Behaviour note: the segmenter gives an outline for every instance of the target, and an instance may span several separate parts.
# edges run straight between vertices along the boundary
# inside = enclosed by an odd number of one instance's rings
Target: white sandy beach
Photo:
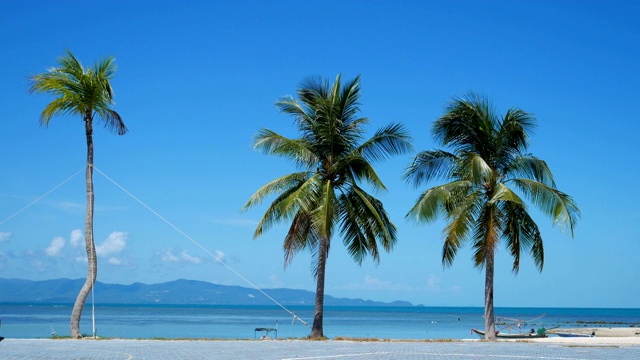
[[[529,339],[526,341],[536,342],[553,343],[582,346],[599,345],[640,345],[640,328],[634,327],[613,327],[609,328],[599,327],[586,327],[582,328],[563,328],[553,329],[548,331],[549,337],[538,339]],[[582,334],[596,334],[592,337],[560,337],[552,335],[559,332]]]

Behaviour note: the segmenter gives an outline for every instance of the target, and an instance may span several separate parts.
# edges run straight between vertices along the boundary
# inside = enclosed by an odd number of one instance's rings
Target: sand
[[[592,334],[595,334],[595,337],[636,337],[640,338],[640,328],[636,327],[582,327],[580,328],[562,328],[552,329],[547,331],[548,334],[552,334],[560,332],[563,333]]]
[[[581,328],[561,328],[548,330],[549,338],[531,339],[525,341],[563,344],[569,346],[601,346],[640,345],[640,328],[636,327],[613,327],[609,328],[601,327],[585,327]],[[590,334],[595,333],[595,337],[560,337],[552,335],[559,332],[585,334]]]

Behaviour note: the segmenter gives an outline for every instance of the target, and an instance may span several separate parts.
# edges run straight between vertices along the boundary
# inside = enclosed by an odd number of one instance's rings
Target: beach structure
[[[546,329],[541,328],[536,331],[533,329],[527,333],[502,333],[496,330],[496,338],[501,339],[522,339],[541,338],[545,338],[547,337],[546,333]],[[482,339],[484,339],[486,335],[485,332],[477,329],[471,329],[471,332],[476,334]]]

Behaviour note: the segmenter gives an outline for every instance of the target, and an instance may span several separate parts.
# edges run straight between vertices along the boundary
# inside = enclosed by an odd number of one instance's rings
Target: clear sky
[[[573,196],[583,213],[573,239],[534,210],[545,244],[545,268],[539,274],[528,256],[516,277],[511,271],[512,260],[504,248],[496,255],[495,306],[639,307],[640,210],[635,181],[640,178],[639,123],[635,109],[640,99],[640,7],[633,1],[374,1],[23,1],[0,0],[0,63],[5,70],[0,79],[0,170],[0,222],[85,167],[86,147],[83,125],[78,117],[56,117],[47,129],[39,126],[39,114],[52,97],[27,94],[28,77],[52,67],[67,47],[87,66],[105,56],[114,55],[119,69],[113,83],[117,109],[131,132],[122,137],[95,128],[95,166],[197,242],[259,286],[315,290],[308,252],[301,253],[285,271],[281,244],[288,225],[277,226],[255,241],[251,237],[265,206],[241,213],[240,208],[259,186],[296,168],[283,159],[267,156],[252,150],[252,137],[262,126],[295,137],[292,119],[278,112],[273,103],[280,97],[294,93],[303,78],[316,74],[333,80],[339,72],[346,80],[361,74],[362,115],[371,118],[368,135],[390,122],[401,122],[411,131],[417,151],[435,148],[430,127],[451,98],[472,90],[489,95],[500,114],[515,106],[535,114],[539,125],[532,137],[531,153],[547,161],[561,190]],[[470,247],[464,247],[449,270],[441,267],[442,222],[430,226],[410,224],[403,218],[420,193],[401,181],[401,174],[414,155],[405,155],[374,165],[390,191],[378,194],[398,228],[399,241],[391,254],[382,254],[379,266],[369,258],[359,267],[347,254],[339,237],[334,238],[327,269],[326,293],[335,296],[389,301],[404,300],[429,306],[483,306],[484,274],[473,267]],[[99,256],[98,280],[106,283],[163,282],[182,278],[245,286],[243,281],[100,174],[96,173],[95,237]],[[0,225],[0,277],[34,279],[85,278],[86,266],[82,235],[85,201],[84,176],[82,172],[37,203]]]

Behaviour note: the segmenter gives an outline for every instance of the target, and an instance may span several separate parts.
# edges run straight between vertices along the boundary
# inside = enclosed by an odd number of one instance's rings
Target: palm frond
[[[256,191],[240,210],[245,211],[254,206],[261,204],[264,198],[276,192],[284,192],[294,187],[299,186],[312,176],[309,172],[298,172],[296,173],[288,174],[273,180],[266,184]]]
[[[536,157],[526,154],[528,155],[520,155],[515,157],[504,169],[506,175],[510,178],[514,178],[523,177],[527,179],[534,180],[555,188],[556,187],[553,176],[546,162]]]
[[[423,183],[427,183],[433,180],[440,179],[451,179],[455,163],[458,159],[454,154],[441,150],[432,150],[430,151],[423,151],[417,154],[410,166],[403,172],[403,179],[411,184],[416,188]]]
[[[491,199],[489,199],[488,203],[491,204],[498,202],[510,202],[515,203],[521,206],[524,206],[524,201],[513,191],[509,187],[503,183],[498,183],[494,190],[493,195]]]
[[[52,95],[56,98],[41,112],[41,125],[48,126],[51,118],[56,115],[80,115],[84,121],[94,121],[94,111],[99,120],[103,122],[106,129],[114,132],[120,136],[128,132],[121,117],[113,108],[113,90],[109,81],[114,77],[116,69],[115,59],[111,57],[103,59],[91,68],[85,69],[70,51],[66,49],[66,55],[58,59],[59,66],[50,69],[46,72],[31,77],[29,93],[47,93]]]
[[[580,211],[572,198],[568,195],[544,183],[526,179],[511,179],[516,185],[529,199],[539,209],[553,220],[553,226],[557,225],[564,229],[568,229],[573,237],[575,225],[580,215]]]
[[[365,159],[372,161],[378,161],[386,159],[394,155],[406,154],[412,151],[411,138],[406,128],[401,124],[394,124],[392,123],[376,131],[373,137],[366,141],[356,149],[356,152],[360,152]]]
[[[361,188],[354,186],[349,191],[341,196],[341,203],[343,207],[341,222],[341,233],[343,237],[343,241],[350,254],[359,265],[369,253],[375,262],[379,262],[379,257],[378,242],[388,253],[392,249],[396,242],[397,234],[396,228],[390,220],[380,201],[368,194]]]
[[[317,229],[319,236],[329,239],[332,237],[332,231],[339,215],[338,210],[339,205],[333,188],[331,182],[327,181],[323,185],[318,196],[318,200],[317,207],[311,211],[313,224]]]
[[[343,157],[334,164],[331,169],[331,173],[341,174],[340,176],[345,178],[339,181],[338,186],[342,188],[342,183],[349,185],[358,183],[363,181],[368,183],[376,191],[386,190],[385,186],[372,165],[362,157],[356,154],[344,157]]]
[[[502,220],[503,216],[499,208],[494,204],[485,204],[482,209],[478,218],[475,223],[475,227],[473,231],[473,254],[474,266],[481,269],[485,266],[486,255],[490,253],[495,253],[500,243],[500,236],[502,232]]]
[[[319,240],[317,234],[312,225],[311,218],[308,212],[300,210],[296,213],[285,239],[283,246],[285,254],[285,268],[291,263],[295,255],[300,251],[306,248],[311,248],[316,247]]]
[[[457,200],[457,193],[468,193],[471,188],[471,184],[467,181],[454,181],[446,184],[433,187],[422,193],[414,205],[407,214],[406,218],[416,222],[424,222],[429,223],[436,220],[440,213],[448,217],[447,209],[447,205]]]
[[[520,260],[520,255],[523,249],[529,251],[533,258],[535,264],[541,272],[544,264],[544,251],[542,245],[542,240],[539,229],[535,221],[531,218],[523,204],[508,202],[501,203],[503,213],[505,214],[504,228],[503,235],[506,241],[507,248],[514,260],[512,271],[517,274],[519,270]]]
[[[268,129],[262,128],[255,136],[255,141],[254,148],[269,155],[277,155],[291,160],[298,164],[307,168],[310,168],[317,164],[318,159],[310,148],[312,145],[303,139],[290,139]]]

